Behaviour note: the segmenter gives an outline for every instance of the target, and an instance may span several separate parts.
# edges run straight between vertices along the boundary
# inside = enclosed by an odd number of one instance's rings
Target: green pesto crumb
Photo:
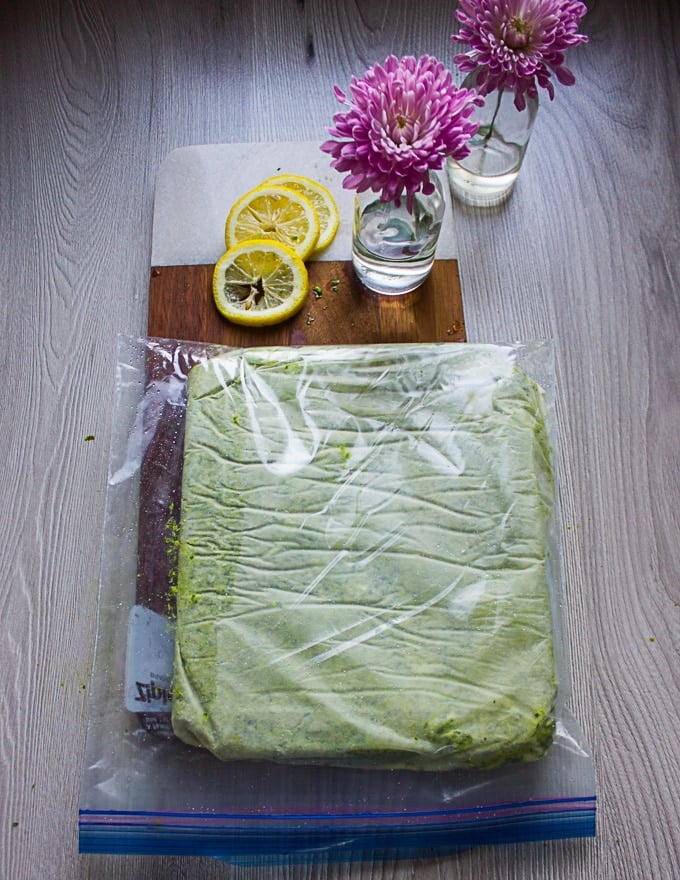
[[[174,610],[172,606],[171,599],[177,591],[173,589],[177,583],[180,542],[179,538],[180,532],[180,525],[177,518],[174,513],[175,507],[173,501],[168,505],[169,516],[166,522],[165,529],[164,540],[166,545],[168,565],[168,599],[167,608],[169,616],[173,616]]]
[[[84,437],[84,442],[88,442],[96,440],[95,439],[95,435],[93,434],[89,434]]]

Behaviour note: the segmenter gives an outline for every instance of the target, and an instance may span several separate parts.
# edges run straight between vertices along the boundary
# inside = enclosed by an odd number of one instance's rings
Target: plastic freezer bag
[[[96,674],[111,679],[99,700],[124,727],[105,733],[94,696],[81,810],[81,846],[92,851],[167,849],[167,832],[185,817],[191,830],[172,850],[238,857],[262,851],[306,854],[310,848],[328,858],[386,846],[395,855],[502,840],[590,834],[595,829],[592,761],[563,705],[568,694],[556,517],[550,345],[418,345],[228,351],[187,343],[148,340],[121,343],[118,414],[132,426],[113,441]],[[113,590],[107,588],[107,543],[117,523],[140,533],[136,557]],[[127,642],[127,658],[101,669],[102,644]],[[160,761],[165,768],[162,782],[152,774]],[[134,726],[122,703],[142,721]]]

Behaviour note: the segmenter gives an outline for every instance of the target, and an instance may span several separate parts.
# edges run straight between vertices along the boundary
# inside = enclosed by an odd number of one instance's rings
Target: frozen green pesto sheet
[[[552,743],[556,690],[550,593],[546,564],[553,509],[553,475],[541,388],[514,364],[513,348],[493,345],[422,345],[254,349],[219,356],[191,369],[188,383],[178,579],[173,725],[177,736],[224,759],[256,759],[397,768],[487,767],[541,757]]]

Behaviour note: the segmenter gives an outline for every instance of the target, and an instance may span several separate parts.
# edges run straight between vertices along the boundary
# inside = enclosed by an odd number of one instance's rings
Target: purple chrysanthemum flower
[[[350,85],[351,102],[337,85],[334,89],[338,101],[348,107],[347,111],[335,114],[332,127],[327,130],[333,139],[322,144],[321,149],[333,157],[332,166],[341,173],[348,172],[342,183],[345,189],[380,192],[382,201],[399,201],[405,191],[408,209],[412,210],[415,192],[432,193],[435,188],[428,178],[430,170],[441,169],[448,155],[461,160],[469,153],[468,142],[477,129],[478,123],[468,120],[476,104],[482,102],[474,91],[457,87],[445,66],[431,56],[398,58],[389,55],[383,65],[375,64],[360,78],[352,77]]]
[[[460,8],[455,14],[461,24],[458,34],[451,35],[454,41],[471,45],[470,51],[455,56],[454,61],[461,71],[468,72],[481,68],[477,86],[480,95],[485,95],[494,90],[508,89],[515,91],[515,104],[519,110],[524,108],[526,95],[537,98],[537,85],[547,90],[551,100],[555,96],[551,73],[564,85],[572,85],[575,80],[573,73],[565,66],[565,52],[571,47],[587,41],[587,37],[577,32],[580,21],[587,11],[585,4],[576,0],[460,0]]]

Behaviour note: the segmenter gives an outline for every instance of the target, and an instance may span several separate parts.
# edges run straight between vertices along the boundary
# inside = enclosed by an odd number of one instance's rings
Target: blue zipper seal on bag
[[[81,853],[182,855],[210,856],[242,864],[286,861],[299,862],[360,860],[368,857],[411,858],[441,856],[477,846],[590,837],[596,834],[596,796],[497,805],[448,811],[323,815],[271,815],[171,813],[81,810],[79,825],[79,848]]]

